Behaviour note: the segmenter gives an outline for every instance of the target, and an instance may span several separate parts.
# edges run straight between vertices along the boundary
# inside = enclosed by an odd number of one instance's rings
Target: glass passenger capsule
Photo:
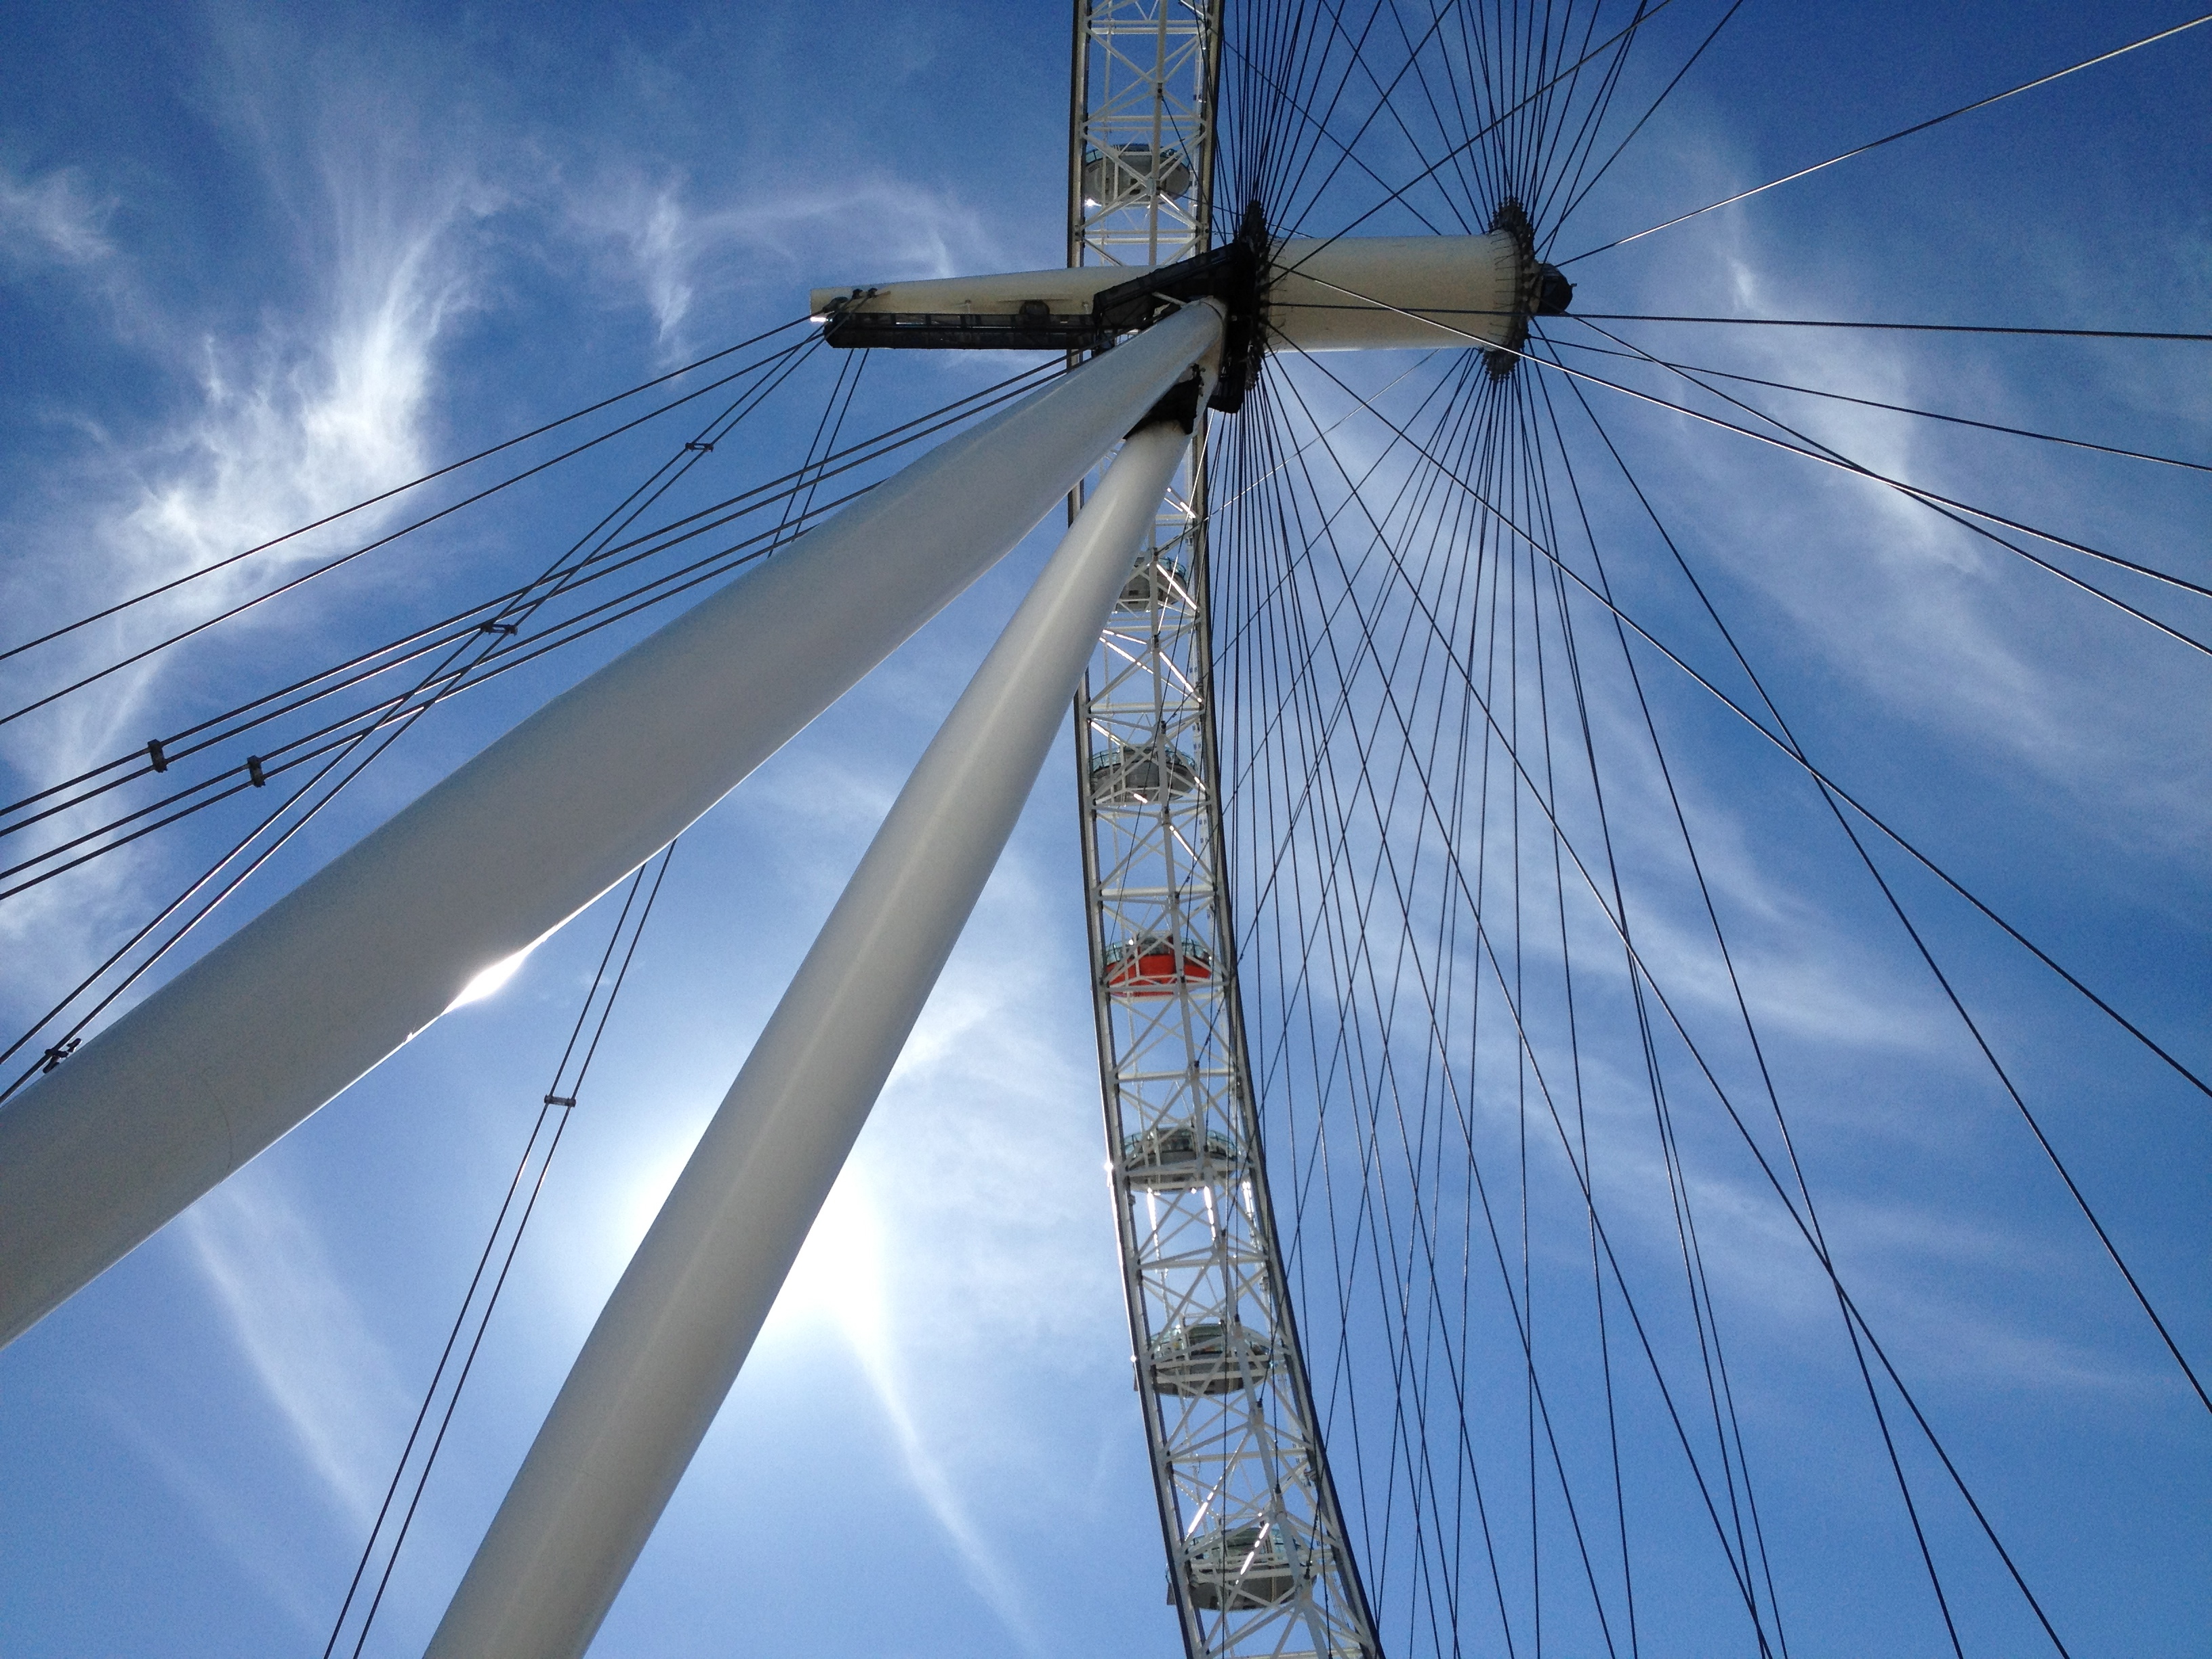
[[[1188,1585],[1193,1606],[1208,1611],[1250,1609],[1277,1605],[1291,1597],[1297,1588],[1298,1574],[1279,1528],[1271,1529],[1263,1540],[1261,1524],[1249,1522],[1202,1534],[1186,1540],[1184,1547]]]
[[[1198,771],[1191,757],[1170,745],[1157,740],[1136,746],[1116,742],[1091,752],[1091,769],[1094,800],[1102,806],[1148,805],[1191,794],[1198,787]]]
[[[1185,986],[1209,982],[1213,972],[1209,951],[1195,940],[1186,939],[1179,945],[1170,938],[1144,934],[1109,947],[1105,952],[1103,981],[1109,992],[1126,997],[1152,998],[1169,996]]]
[[[1235,1179],[1237,1173],[1238,1154],[1236,1143],[1224,1134],[1185,1123],[1153,1127],[1123,1140],[1123,1167],[1130,1187],[1147,1190],[1188,1189]]]
[[[1151,1340],[1152,1384],[1157,1392],[1181,1395],[1213,1395],[1229,1393],[1267,1376],[1273,1352],[1267,1338],[1236,1322],[1214,1320],[1172,1326]]]
[[[1115,611],[1123,614],[1140,614],[1191,603],[1188,574],[1181,565],[1148,554],[1135,565],[1116,600]]]
[[[1086,148],[1082,171],[1084,204],[1090,208],[1110,208],[1149,203],[1154,197],[1179,198],[1189,191],[1194,176],[1183,151],[1170,145],[1156,149],[1148,142],[1137,142]]]

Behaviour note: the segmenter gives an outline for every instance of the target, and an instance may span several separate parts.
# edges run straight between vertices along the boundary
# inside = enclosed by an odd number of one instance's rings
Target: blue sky
[[[789,319],[811,285],[1055,264],[1062,249],[1066,19],[1060,8],[53,8],[0,23],[0,644]],[[1130,1384],[1097,1119],[1076,848],[1066,760],[1055,758],[769,1330],[600,1638],[595,1653],[1169,1651],[1158,1537]],[[604,905],[555,937],[497,996],[443,1020],[0,1357],[0,1647],[11,1654],[317,1652],[483,1231],[611,924]],[[1900,951],[1892,928],[1818,837],[1817,804],[1679,681],[1657,691],[1871,1311],[1931,1392],[2032,1566],[2084,1636],[2077,1652],[2205,1650],[2207,1431]],[[1893,499],[1656,410],[1622,418],[1631,458],[1670,521],[1695,526],[1695,552],[1812,746],[2008,916],[2203,1066],[2212,981],[2203,662],[1940,532]],[[687,836],[380,1616],[371,1652],[418,1650],[614,1276],[897,787],[1043,553],[1037,537]],[[2197,328],[2212,313],[2212,239],[2200,178],[2212,28],[1574,268],[1583,309]],[[1817,15],[1753,2],[1562,237],[1581,248],[2181,19],[2158,7],[1925,8]],[[564,471],[0,736],[10,799],[83,757],[128,748],[543,563],[657,462],[657,433]],[[2192,1358],[2212,1359],[2203,1289],[2209,1131],[2192,1097],[1925,885],[1917,910],[1993,1018],[2050,1122]],[[1686,360],[2175,455],[2212,458],[2205,348],[1648,331]],[[1778,1504],[1820,1554],[1874,1565],[1807,1574],[1812,1651],[1936,1651],[1925,1621],[1893,1625],[1880,1481],[1816,1447],[1835,1387],[1832,1331],[1815,1339],[1818,1301],[1717,1153],[1711,1210],[1727,1299],[1771,1340],[1753,1368]],[[1888,471],[2206,580],[2203,480],[1894,422],[1838,406],[1806,428]],[[233,820],[205,813],[177,834],[0,905],[0,1002],[19,1026],[179,879]],[[610,632],[459,701],[411,734],[238,902],[252,912],[645,626]],[[966,359],[872,363],[854,419],[888,426],[1006,371]],[[207,594],[0,669],[10,707],[160,621],[204,615]],[[772,476],[805,446],[827,369],[746,430],[738,479]],[[1618,568],[1626,606],[1716,661],[1715,643],[1656,565]],[[1705,1604],[1688,1590],[1668,1636],[1693,1652]],[[1647,78],[1675,63],[1687,26],[1651,51]],[[333,533],[258,566],[302,569]],[[1706,1006],[1690,942],[1669,958]]]

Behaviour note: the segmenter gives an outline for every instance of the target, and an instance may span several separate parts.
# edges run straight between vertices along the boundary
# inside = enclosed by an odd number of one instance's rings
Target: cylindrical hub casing
[[[1293,239],[1275,247],[1263,289],[1267,347],[1310,351],[1486,347],[1507,343],[1529,286],[1522,252],[1512,234],[1500,230],[1478,237]],[[849,313],[1018,318],[1026,306],[1042,306],[1044,316],[1066,317],[1088,313],[1097,293],[1145,275],[1152,267],[1113,265],[888,283],[869,289],[813,289],[809,303],[818,316],[841,307]]]

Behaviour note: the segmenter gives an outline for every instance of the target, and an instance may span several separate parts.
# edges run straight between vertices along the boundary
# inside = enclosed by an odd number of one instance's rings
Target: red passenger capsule
[[[1131,997],[1163,997],[1186,985],[1209,981],[1213,975],[1209,952],[1194,940],[1186,939],[1180,945],[1165,937],[1146,935],[1113,945],[1105,953],[1103,981],[1109,991]]]

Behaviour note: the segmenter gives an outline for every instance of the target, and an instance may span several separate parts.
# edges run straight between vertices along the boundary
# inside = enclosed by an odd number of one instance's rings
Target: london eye
[[[2182,179],[2203,131],[2205,18],[1812,18],[1715,0],[1528,6],[1080,0],[1066,43],[933,166],[955,195],[1044,130],[1024,189],[1066,205],[1014,258],[784,246],[791,292],[727,306],[696,349],[665,298],[647,374],[562,361],[556,401],[414,469],[356,458],[359,487],[218,545],[176,491],[122,495],[80,571],[63,532],[19,536],[0,663],[9,1048],[0,1113],[0,1283],[9,1345],[11,1652],[219,1649],[523,1655],[811,1644],[1240,1655],[2191,1652],[2205,1631],[2207,934],[2204,222]],[[115,257],[78,173],[8,174],[23,284]]]

